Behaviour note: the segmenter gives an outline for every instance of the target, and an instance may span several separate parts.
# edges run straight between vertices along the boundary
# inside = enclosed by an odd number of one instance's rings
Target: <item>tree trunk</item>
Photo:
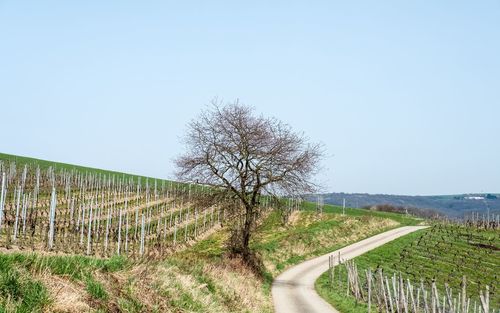
[[[253,206],[251,205],[245,205],[245,221],[244,226],[242,232],[242,253],[243,259],[247,262],[251,260],[251,252],[249,246],[250,239],[252,227],[253,225]]]

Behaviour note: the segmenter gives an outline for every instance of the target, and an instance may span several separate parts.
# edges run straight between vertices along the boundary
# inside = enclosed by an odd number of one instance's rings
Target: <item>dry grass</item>
[[[295,211],[291,213],[288,220],[288,224],[291,226],[295,226],[300,223],[303,219],[303,213],[302,215],[300,211]]]
[[[87,295],[85,293],[83,284],[78,284],[64,277],[53,275],[47,273],[38,277],[44,284],[48,290],[50,296],[53,301],[48,312],[65,312],[72,313],[89,312],[91,308],[88,303]]]
[[[198,282],[194,276],[184,273],[178,268],[174,266],[163,266],[158,268],[155,274],[156,279],[154,282],[160,293],[168,298],[168,305],[170,310],[175,311],[177,307],[181,307],[181,303],[187,310],[198,311],[198,308],[204,308],[208,311],[218,311],[219,308],[216,302],[212,301],[210,293],[205,284]]]
[[[259,312],[272,311],[272,304],[269,297],[262,293],[262,280],[258,277],[250,270],[244,264],[241,259],[237,259],[233,258],[222,264],[216,265],[206,265],[203,272],[214,280],[219,282],[218,285],[223,295],[225,295],[223,300],[228,304],[228,308],[231,312],[242,311]]]
[[[319,215],[313,212],[300,212],[291,217],[292,223],[287,226],[282,226],[277,230],[270,231],[265,233],[260,236],[261,241],[260,245],[265,266],[270,273],[274,277],[287,267],[294,264],[303,259],[318,255],[324,253],[360,240],[389,228],[395,227],[399,224],[392,220],[371,216],[344,216],[333,214],[323,214]]]
[[[100,273],[95,275],[114,299],[126,296],[140,301],[141,307],[136,312],[272,312],[272,305],[269,296],[262,291],[262,280],[245,266],[241,260],[233,258],[218,262],[196,262],[192,269],[184,264],[185,260],[179,259],[174,262],[161,262],[153,264],[138,264],[128,270],[110,274],[104,274]],[[124,311],[120,304],[120,300],[111,300],[116,302],[115,306],[108,303],[107,310]]]

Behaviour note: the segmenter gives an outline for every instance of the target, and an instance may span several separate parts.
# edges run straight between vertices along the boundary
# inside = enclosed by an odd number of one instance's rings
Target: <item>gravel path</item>
[[[339,312],[319,296],[315,291],[314,284],[319,276],[328,270],[328,258],[332,253],[335,257],[335,264],[338,264],[338,255],[339,251],[342,260],[346,260],[351,259],[397,238],[421,229],[426,228],[426,226],[405,226],[382,233],[353,244],[319,257],[301,263],[291,268],[284,272],[275,279],[272,285],[272,293],[273,301],[276,313],[286,313],[305,312],[309,313],[318,312]]]

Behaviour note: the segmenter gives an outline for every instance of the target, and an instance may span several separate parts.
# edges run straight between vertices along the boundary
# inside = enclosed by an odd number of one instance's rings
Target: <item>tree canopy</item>
[[[273,197],[294,196],[314,192],[318,187],[312,180],[319,167],[322,154],[322,145],[310,143],[305,135],[293,131],[290,126],[274,118],[255,114],[253,108],[236,102],[224,105],[214,102],[210,108],[201,112],[197,118],[190,122],[184,140],[187,151],[176,160],[178,179],[207,185],[226,192],[239,200],[244,209],[245,216],[240,237],[239,251],[245,256],[250,252],[248,246],[251,232],[255,222],[255,213],[259,211],[259,200],[262,195]]]

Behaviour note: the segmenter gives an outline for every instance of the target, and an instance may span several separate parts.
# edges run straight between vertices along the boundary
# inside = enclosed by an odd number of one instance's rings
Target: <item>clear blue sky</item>
[[[443,194],[473,192],[500,192],[500,1],[494,1],[237,1],[58,1],[0,1],[0,151],[158,177],[172,177],[172,159],[183,150],[179,139],[187,124],[215,95],[231,101],[236,98],[265,114],[275,116],[304,132],[313,140],[323,142],[328,153],[320,179],[329,191],[405,194]]]

